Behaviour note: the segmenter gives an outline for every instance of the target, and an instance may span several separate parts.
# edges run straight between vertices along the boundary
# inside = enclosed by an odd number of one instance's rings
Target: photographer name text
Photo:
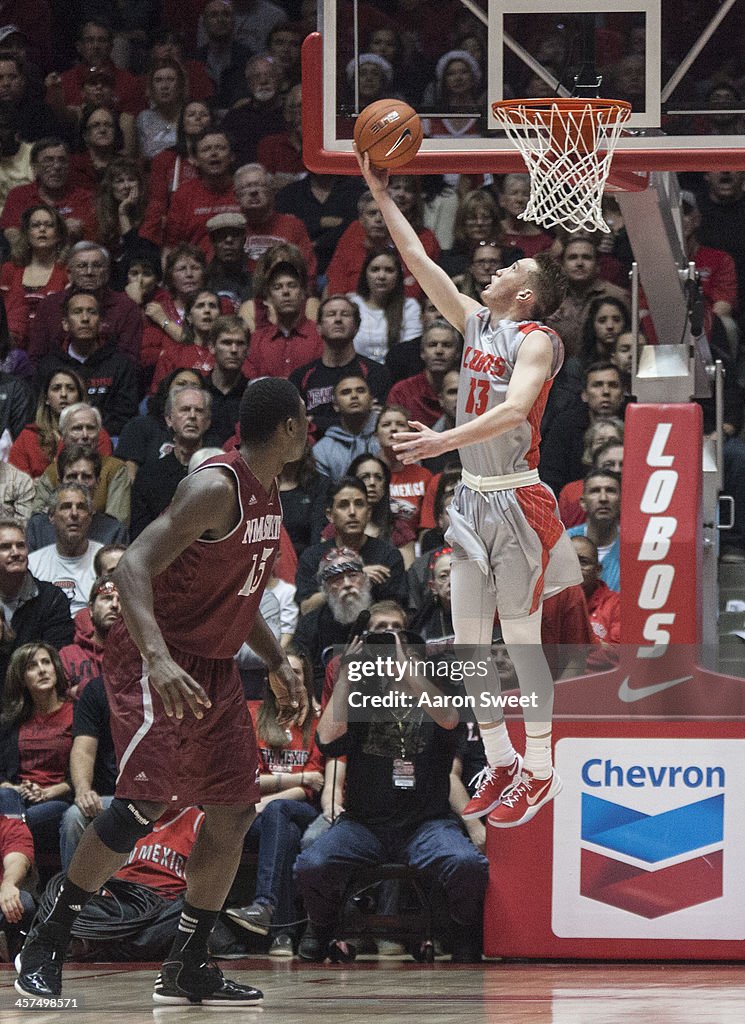
[[[417,696],[403,691],[389,691],[383,694],[353,690],[349,692],[348,701],[350,708],[359,709],[399,709],[404,710],[453,708],[451,709],[482,708],[537,708],[537,695],[533,693],[527,696],[512,694],[495,694],[483,692],[477,696],[464,694],[433,694],[425,691]]]

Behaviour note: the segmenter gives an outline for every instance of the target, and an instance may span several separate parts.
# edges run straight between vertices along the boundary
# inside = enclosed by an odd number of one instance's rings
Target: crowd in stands
[[[280,556],[260,607],[318,711],[302,729],[280,730],[263,666],[246,646],[237,659],[259,740],[261,800],[244,848],[257,867],[255,895],[230,905],[217,942],[223,952],[241,950],[248,933],[266,937],[271,955],[323,959],[349,865],[332,846],[356,841],[352,824],[369,816],[388,841],[405,801],[382,806],[370,786],[382,769],[358,733],[322,725],[340,667],[332,648],[347,644],[362,612],[380,629],[409,629],[428,643],[452,641],[448,504],[460,475],[457,451],[416,466],[399,462],[392,436],[412,419],[442,431],[455,424],[462,339],[429,303],[393,245],[373,197],[360,179],[309,173],[302,162],[300,45],[315,25],[315,3],[304,0],[198,0],[60,4],[51,0],[7,0],[0,10],[0,226],[0,960],[13,955],[47,878],[68,863],[87,822],[111,801],[116,775],[101,664],[106,635],[121,613],[113,572],[123,551],[169,504],[180,482],[204,457],[238,446],[238,409],[248,381],[267,375],[290,378],[302,395],[312,424],[309,448],[279,479],[284,515]],[[547,250],[566,270],[569,293],[551,322],[567,348],[542,424],[541,476],[554,491],[580,560],[584,583],[545,603],[544,643],[596,646],[595,667],[611,663],[620,623],[620,485],[634,333],[627,284],[633,253],[613,199],[604,204],[612,234],[564,236],[518,219],[528,198],[526,175],[391,177],[390,192],[426,248],[465,293],[477,298],[495,270]],[[340,88],[351,98],[357,74],[360,103],[392,93],[440,115],[426,119],[429,135],[480,134],[486,48],[482,25],[456,3],[360,3],[364,54],[341,62]],[[724,487],[735,499],[735,518],[722,558],[745,563],[745,468],[739,297],[745,287],[745,170],[685,175],[682,205],[685,245],[700,274],[709,344],[726,366]],[[421,788],[405,825],[432,818],[431,851],[445,844],[456,863],[445,884],[454,959],[473,960],[486,874],[483,824],[458,819],[484,761],[476,724],[434,720],[422,733]],[[155,959],[169,946],[185,889],[184,863],[202,821],[192,807],[164,817],[117,875],[116,901],[138,919],[133,887],[146,887],[154,902],[147,926],[107,942],[101,935],[113,911],[105,892],[86,912],[97,938],[75,939],[78,958]],[[604,44],[618,87],[633,96],[639,61],[610,30]],[[730,78],[705,82],[712,104],[741,106],[742,73],[729,61]],[[564,66],[561,31],[546,31],[544,60]],[[654,324],[642,309],[640,344],[655,344]],[[582,667],[558,658],[554,670],[568,675]],[[501,674],[510,682],[510,661],[497,646]],[[704,430],[713,428],[713,406],[704,401]]]

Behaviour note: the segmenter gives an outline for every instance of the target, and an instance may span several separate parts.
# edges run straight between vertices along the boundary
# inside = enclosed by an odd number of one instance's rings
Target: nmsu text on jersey
[[[265,516],[246,521],[245,530],[242,544],[251,544],[257,542],[268,540],[279,540],[280,536],[280,530],[282,519],[282,515],[265,515]]]

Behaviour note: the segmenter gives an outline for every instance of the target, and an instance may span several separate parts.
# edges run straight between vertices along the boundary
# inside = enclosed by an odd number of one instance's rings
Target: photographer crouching
[[[452,961],[469,964],[481,960],[483,900],[488,878],[488,862],[466,836],[462,822],[449,806],[449,784],[458,714],[443,692],[418,671],[413,645],[422,640],[406,631],[377,632],[375,618],[370,618],[369,629],[354,637],[344,653],[337,681],[318,724],[316,743],[328,758],[347,757],[344,811],[312,846],[301,853],[295,864],[295,878],[310,920],[298,952],[302,960],[321,962],[327,957],[346,886],[357,869],[392,862],[415,867],[444,889],[450,920]]]

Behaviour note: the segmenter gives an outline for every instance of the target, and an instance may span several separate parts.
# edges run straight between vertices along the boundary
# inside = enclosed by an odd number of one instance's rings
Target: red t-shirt
[[[587,603],[588,611],[593,637],[593,642],[599,644],[611,644],[615,645],[620,643],[620,617],[621,605],[619,592],[610,589],[604,581],[600,580]]]
[[[563,487],[558,497],[558,507],[561,520],[566,529],[586,522],[586,514],[580,503],[580,499],[583,493],[584,481],[581,479],[570,482]]]
[[[584,593],[580,584],[566,588],[559,593],[544,600],[541,625],[542,645],[590,645],[593,641]]]
[[[113,100],[116,110],[136,115],[148,106],[144,86],[142,80],[129,72],[121,69],[112,64],[104,65],[114,77],[114,93]],[[82,86],[89,69],[86,65],[80,64],[63,72],[61,76],[65,106],[81,106],[83,101]]]
[[[409,411],[410,419],[419,421],[430,427],[443,415],[439,400],[426,375],[425,371],[401,380],[393,385],[386,400],[388,404],[401,405]]]
[[[307,744],[303,740],[303,729],[293,725],[287,730],[290,734],[285,745],[280,748],[269,747],[259,735],[258,716],[262,701],[255,700],[246,702],[253,722],[259,758],[260,774],[295,774],[300,775],[304,772],[316,771],[323,773],[325,761],[315,743],[317,721],[314,720]],[[314,800],[315,792],[311,787],[304,787],[309,802]]]
[[[292,371],[313,361],[322,355],[323,342],[314,323],[305,317],[292,330],[289,334],[285,334],[277,325],[271,324],[256,328],[251,336],[249,353],[243,365],[243,374],[251,380],[261,376],[273,376],[287,378]]]
[[[394,515],[403,517],[416,529],[421,526],[421,512],[425,494],[432,477],[430,470],[415,464],[404,466],[401,470],[392,473],[389,493],[391,509]]]
[[[327,291],[328,295],[356,292],[362,267],[370,251],[365,242],[365,234],[362,223],[358,220],[351,223],[341,236],[327,269],[328,286]],[[436,262],[441,252],[440,246],[435,235],[429,229],[425,228],[417,233],[427,255]],[[424,294],[417,281],[402,261],[406,296],[419,300]],[[395,251],[392,243],[389,248]]]
[[[155,615],[165,641],[170,648],[212,659],[232,658],[246,640],[250,632],[279,547],[282,513],[276,483],[267,494],[237,450],[207,459],[195,472],[203,472],[216,465],[226,467],[234,472],[238,487],[240,521],[233,531],[221,540],[213,541],[195,540],[153,581]]]
[[[66,700],[58,710],[48,715],[37,714],[20,726],[18,739],[19,759],[19,775],[22,780],[35,783],[41,787],[46,787],[66,781],[69,771],[69,760],[72,744],[73,704]]]
[[[261,224],[247,226],[245,249],[247,257],[247,268],[250,273],[254,271],[257,261],[268,249],[282,242],[288,242],[295,245],[300,249],[308,269],[309,293],[314,293],[317,267],[315,251],[304,223],[294,215],[275,211]]]
[[[49,466],[51,461],[45,452],[41,449],[39,430],[37,424],[31,424],[22,430],[18,437],[11,447],[8,457],[9,462],[35,479],[41,476]],[[98,444],[98,451],[102,458],[113,455],[113,448],[110,437],[104,428],[100,429]],[[58,445],[57,454],[61,451],[62,445],[61,440]]]
[[[30,323],[35,316],[38,303],[49,294],[65,289],[68,279],[66,268],[59,264],[54,264],[50,277],[45,285],[35,288],[31,288],[23,284],[23,278],[25,267],[6,262],[0,271],[0,289],[3,293],[9,328],[16,346],[24,349],[28,348],[29,329]]]
[[[94,196],[90,191],[70,184],[62,198],[51,204],[65,220],[72,219],[80,220],[83,227],[82,238],[90,240],[97,236]],[[48,202],[40,196],[37,182],[15,187],[9,192],[0,220],[0,229],[20,228],[21,218],[24,211],[34,205]]]
[[[11,853],[22,853],[32,865],[34,861],[34,844],[32,835],[27,825],[17,818],[13,818],[0,814],[0,885],[3,879],[3,859]]]
[[[272,174],[279,172],[297,174],[306,173],[307,169],[303,163],[302,154],[293,145],[287,132],[266,136],[259,140],[257,148],[257,160]]]
[[[151,163],[148,195],[149,199],[138,234],[161,247],[163,243],[163,232],[167,213],[172,197],[182,184],[197,179],[199,175],[196,166],[187,159],[178,155],[174,150],[169,149],[156,154]]]
[[[198,345],[185,345],[174,342],[169,338],[161,351],[156,364],[150,389],[150,394],[155,394],[161,380],[175,369],[193,369],[206,376],[214,367],[215,363],[214,356],[208,349]]]
[[[166,218],[164,232],[164,243],[171,247],[183,242],[198,246],[211,258],[212,252],[206,225],[211,218],[219,214],[240,212],[240,207],[231,182],[225,190],[217,191],[207,187],[201,178],[195,178],[183,183],[173,195]]]
[[[158,891],[164,898],[173,899],[186,891],[185,867],[204,818],[204,812],[196,807],[187,807],[174,815],[161,817],[150,834],[137,842],[123,867],[115,873],[114,878],[147,886]]]
[[[515,232],[505,232],[502,236],[502,241],[505,246],[510,246],[520,249],[524,254],[524,258],[532,258],[539,253],[548,250],[554,244],[554,239],[549,233],[542,231],[540,233],[528,235]]]

